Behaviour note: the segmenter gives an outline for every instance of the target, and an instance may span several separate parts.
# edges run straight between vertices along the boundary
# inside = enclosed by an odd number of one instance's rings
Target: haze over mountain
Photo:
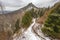
[[[29,1],[25,0],[17,0],[19,1],[15,0],[1,0],[1,1],[5,6],[5,10],[13,11],[21,8],[32,2],[35,6],[40,7],[45,7],[52,6],[57,2],[60,0],[27,0]]]

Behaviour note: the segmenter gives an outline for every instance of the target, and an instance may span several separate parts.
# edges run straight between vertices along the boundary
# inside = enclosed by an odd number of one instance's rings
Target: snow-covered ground
[[[42,38],[37,36],[33,31],[32,27],[35,27],[39,25],[40,24],[36,24],[35,20],[37,19],[33,19],[32,22],[33,22],[29,27],[22,35],[23,36],[17,36],[12,39],[15,40],[45,40],[43,39]],[[43,36],[43,33],[41,31],[37,31],[37,32],[41,32],[40,35],[47,40],[51,40],[47,37]],[[15,35],[14,34],[14,36],[15,36]]]
[[[40,39],[41,40],[50,40],[50,38],[45,36],[41,30],[41,29],[44,25],[36,23],[35,24],[33,28],[34,33],[36,33],[36,34]]]

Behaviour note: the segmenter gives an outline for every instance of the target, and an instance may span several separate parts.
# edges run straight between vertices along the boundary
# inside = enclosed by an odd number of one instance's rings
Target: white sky
[[[4,10],[12,10],[10,11],[16,10],[27,5],[27,4],[32,2],[35,6],[40,7],[46,7],[51,6],[56,2],[60,0],[1,0],[1,2],[2,2],[6,9]]]

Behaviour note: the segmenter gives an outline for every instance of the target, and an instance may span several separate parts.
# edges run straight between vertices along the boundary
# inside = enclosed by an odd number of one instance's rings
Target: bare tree
[[[0,5],[1,13],[4,14],[4,7],[2,2],[0,0]]]

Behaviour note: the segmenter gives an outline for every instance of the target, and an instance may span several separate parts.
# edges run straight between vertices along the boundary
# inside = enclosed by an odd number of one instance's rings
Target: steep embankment
[[[24,14],[25,13],[23,13],[20,11],[14,11],[16,12],[12,12],[7,14],[0,14],[0,40],[9,40],[10,36],[14,33],[15,28],[15,24],[18,18],[20,21],[21,19]],[[4,35],[4,33],[5,33],[5,34]],[[3,37],[4,37],[4,38],[3,39]]]

